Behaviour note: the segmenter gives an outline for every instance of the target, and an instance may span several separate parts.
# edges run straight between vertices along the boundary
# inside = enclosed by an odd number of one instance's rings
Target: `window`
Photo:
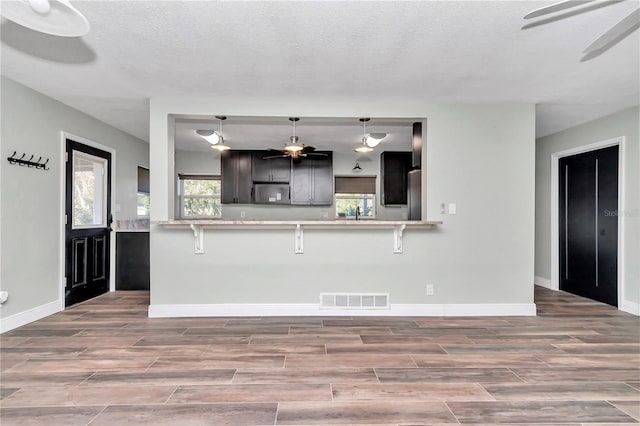
[[[105,158],[95,156],[82,152],[73,150],[73,186],[74,188],[72,197],[73,207],[72,223],[73,229],[98,227],[102,227],[106,226],[107,184],[108,186],[107,167],[108,164]]]
[[[375,192],[376,180],[375,176],[371,177],[338,177],[335,178],[335,196],[336,218],[356,218],[356,215],[365,218],[375,218],[375,213],[376,199]]]
[[[150,184],[149,169],[138,166],[138,180],[137,203],[137,216],[148,217],[150,213]]]
[[[180,216],[183,218],[221,218],[221,185],[220,176],[210,175],[193,175],[179,174],[179,190]]]

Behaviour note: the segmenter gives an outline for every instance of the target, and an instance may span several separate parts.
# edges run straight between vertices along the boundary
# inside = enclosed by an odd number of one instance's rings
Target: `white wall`
[[[206,254],[196,255],[193,251],[193,233],[187,229],[168,229],[152,223],[172,218],[172,209],[152,208],[151,253],[151,305],[246,303],[317,303],[319,293],[325,291],[391,292],[391,304],[523,304],[529,306],[533,303],[535,111],[533,105],[407,105],[385,101],[373,106],[355,100],[351,104],[319,105],[310,102],[296,105],[296,114],[307,116],[361,116],[364,110],[368,116],[427,117],[428,123],[423,161],[427,171],[423,175],[423,218],[445,222],[433,230],[408,230],[405,234],[403,254],[393,254],[391,230],[305,230],[305,254],[293,255],[293,232],[289,230],[208,230],[205,237]],[[150,104],[151,160],[151,183],[154,191],[161,191],[172,174],[167,148],[172,145],[167,129],[170,114],[224,114],[243,116],[288,116],[293,106],[277,104],[268,99],[245,102],[241,99],[192,100],[178,99],[152,99]],[[457,203],[459,214],[442,216],[439,212],[440,202]],[[426,296],[425,283],[435,283],[435,296]],[[172,198],[171,188],[160,197]]]
[[[538,280],[551,286],[551,223],[551,154],[582,146],[619,137],[624,137],[625,158],[624,171],[624,193],[620,195],[624,200],[625,211],[618,213],[624,216],[625,224],[625,244],[623,248],[625,261],[624,276],[625,293],[619,304],[629,303],[636,306],[635,312],[640,301],[640,251],[640,173],[639,108],[635,107],[558,133],[541,138],[536,141],[536,215],[535,274]]]
[[[335,206],[287,206],[240,204],[236,205],[228,204],[222,204],[222,218],[231,220],[244,218],[250,220],[320,220],[333,219],[335,215]],[[175,151],[175,166],[176,180],[179,173],[204,174],[220,174],[220,156],[218,152]],[[333,175],[350,176],[380,176],[380,153],[376,152],[369,155],[366,160],[359,161],[362,171],[356,174],[351,171],[356,161],[356,156],[338,152],[334,152],[333,161]],[[407,206],[384,206],[380,204],[380,196],[381,192],[380,179],[377,179],[376,214],[376,220],[406,220],[408,212]],[[408,141],[406,149],[410,149],[410,141]]]
[[[148,166],[148,144],[89,116],[9,79],[1,77],[1,119],[2,123],[1,140],[2,165],[0,173],[1,179],[1,261],[0,284],[3,290],[9,291],[9,300],[0,308],[3,321],[11,323],[29,310],[38,308],[60,306],[61,252],[60,232],[63,221],[61,214],[61,182],[63,170],[61,132],[64,131],[116,149],[116,162],[115,179],[112,186],[115,196],[115,203],[120,205],[120,213],[114,212],[114,219],[136,219],[137,165]],[[23,152],[30,156],[49,158],[50,171],[9,165],[5,159],[16,150],[20,156]]]

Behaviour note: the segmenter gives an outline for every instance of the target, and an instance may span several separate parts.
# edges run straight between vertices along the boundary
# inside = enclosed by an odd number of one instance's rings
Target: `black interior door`
[[[618,306],[617,288],[618,206],[618,145],[563,158],[559,161],[559,195],[560,263],[560,289],[612,305]]]
[[[72,141],[66,140],[66,151],[65,244],[65,273],[66,277],[65,304],[67,306],[86,300],[109,290],[111,213],[111,154],[107,152]]]

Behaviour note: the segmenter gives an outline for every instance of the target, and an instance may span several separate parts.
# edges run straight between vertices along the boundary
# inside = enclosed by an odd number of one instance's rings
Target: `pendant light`
[[[223,127],[223,121],[227,119],[227,117],[225,116],[221,116],[217,115],[215,116],[219,121],[219,132],[217,132],[217,143],[213,144],[212,144],[211,148],[216,150],[221,151],[229,150],[231,148],[226,144],[225,144],[223,135],[222,131]],[[216,133],[215,131],[214,134]]]
[[[373,148],[367,144],[366,123],[366,122],[370,121],[370,118],[360,118],[359,121],[363,123],[363,136],[361,141],[361,145],[360,145],[354,149],[355,152],[364,153],[368,153],[373,151]]]
[[[89,22],[83,14],[66,0],[12,0],[10,1],[2,1],[1,14],[7,19],[32,30],[51,35],[66,37],[79,37],[88,33],[90,28]]]
[[[294,153],[302,150],[303,146],[298,143],[299,139],[296,135],[296,122],[300,120],[298,117],[289,117],[289,121],[293,122],[293,133],[290,139],[290,143],[287,144],[284,149],[286,151]]]

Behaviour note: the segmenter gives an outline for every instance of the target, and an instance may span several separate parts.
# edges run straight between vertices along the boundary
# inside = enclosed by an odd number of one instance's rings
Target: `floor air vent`
[[[382,293],[378,294],[366,293],[361,294],[353,293],[320,293],[320,308],[325,309],[381,309],[389,309],[389,294]]]

